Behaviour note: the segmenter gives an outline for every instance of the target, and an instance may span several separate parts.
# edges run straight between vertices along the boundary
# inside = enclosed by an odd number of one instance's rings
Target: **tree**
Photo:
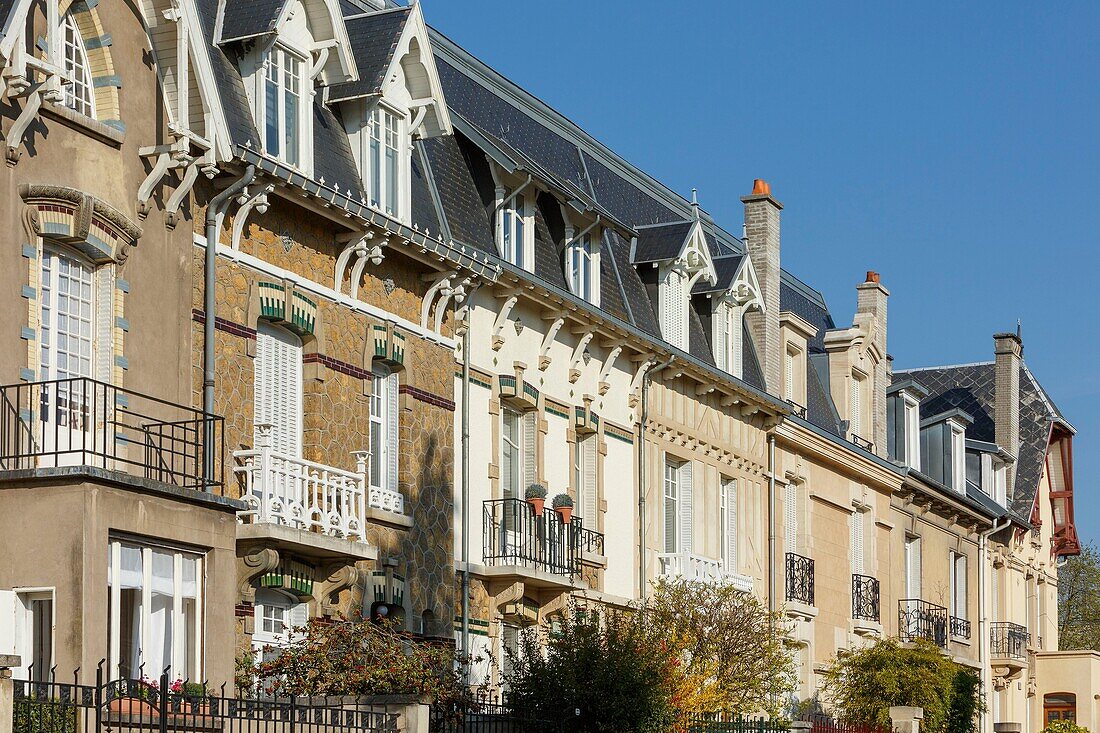
[[[658,580],[646,608],[647,614],[680,664],[677,690],[680,707],[689,712],[729,711],[744,714],[763,712],[778,717],[781,705],[795,689],[795,664],[779,633],[784,623],[781,615],[771,613],[759,598],[727,585],[680,580]]]
[[[1058,571],[1059,619],[1059,649],[1100,649],[1100,551],[1095,544],[1084,545],[1079,556],[1069,558],[1065,565]]]
[[[1078,725],[1075,721],[1063,719],[1059,719],[1050,722],[1040,733],[1089,733],[1089,729],[1083,726]]]
[[[839,655],[825,672],[824,695],[834,706],[840,718],[853,723],[888,727],[890,723],[889,708],[897,705],[921,707],[924,711],[922,731],[929,733],[973,733],[976,726],[976,716],[982,709],[979,680],[973,672],[948,658],[935,644],[921,639],[912,646],[903,646],[895,639],[883,639],[868,647]]]
[[[414,694],[445,703],[462,702],[469,695],[462,683],[461,669],[463,662],[446,646],[411,640],[394,625],[373,623],[368,620],[334,621],[314,619],[299,631],[299,638],[269,659],[259,663],[238,660],[238,686],[243,681],[256,681],[249,686],[255,692],[278,695],[366,695]]]
[[[673,678],[675,663],[662,639],[641,613],[606,609],[596,612],[571,606],[563,616],[557,629],[546,634],[530,628],[521,634],[518,653],[511,654],[510,670],[506,677],[508,703],[518,714],[555,725],[567,722],[569,731],[620,733],[628,731],[643,733],[664,731],[674,719]]]

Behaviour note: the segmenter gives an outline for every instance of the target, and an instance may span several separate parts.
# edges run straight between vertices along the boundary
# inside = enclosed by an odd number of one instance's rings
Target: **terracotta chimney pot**
[[[755,179],[752,195],[771,195],[770,183],[762,179]]]
[[[875,283],[881,283],[881,278],[878,272],[872,271],[867,271],[866,276],[866,282]]]

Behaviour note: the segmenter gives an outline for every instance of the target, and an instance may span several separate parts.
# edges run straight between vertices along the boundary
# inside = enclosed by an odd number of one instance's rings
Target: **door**
[[[94,414],[93,406],[105,403],[103,394],[97,398],[93,384],[85,379],[93,376],[95,328],[94,270],[90,264],[74,255],[53,247],[44,247],[40,269],[40,379],[45,382],[39,395],[39,424],[40,466],[83,465],[93,453],[103,454],[106,450],[104,435],[97,442],[94,430],[96,419],[102,420],[107,416]]]

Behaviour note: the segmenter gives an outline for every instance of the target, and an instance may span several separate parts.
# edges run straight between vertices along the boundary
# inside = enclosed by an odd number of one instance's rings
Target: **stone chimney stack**
[[[887,357],[887,316],[889,292],[881,283],[880,275],[873,271],[867,271],[865,281],[857,286],[857,315],[864,314],[871,317],[875,325],[873,341],[880,356],[875,368],[872,381],[873,392],[871,396],[873,441],[877,455],[885,456],[887,448],[886,393],[890,378],[890,369]]]
[[[1023,348],[1021,336],[1017,333],[1000,333],[994,335],[995,347],[995,442],[1015,459],[1019,452],[1020,416],[1020,374]],[[1006,481],[1009,497],[1012,497],[1015,475],[1015,464],[1011,464],[1006,472]]]
[[[765,312],[752,311],[745,316],[760,361],[767,389],[771,395],[782,395],[781,368],[783,357],[779,323],[780,301],[780,212],[784,206],[771,195],[770,184],[761,179],[755,179],[752,194],[741,198],[744,205],[745,247],[758,279],[765,308]]]

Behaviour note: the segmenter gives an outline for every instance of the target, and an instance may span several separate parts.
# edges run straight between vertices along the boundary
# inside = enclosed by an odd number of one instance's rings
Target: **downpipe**
[[[775,437],[774,432],[768,435],[768,469],[769,473],[768,492],[769,513],[768,560],[769,594],[769,610],[773,615],[777,609],[776,596],[776,560],[775,555],[776,539],[776,503],[775,490],[776,486],[775,473],[776,469],[775,454]]]
[[[647,599],[646,568],[646,547],[647,537],[646,496],[647,490],[645,476],[645,432],[648,419],[648,394],[652,376],[670,366],[676,359],[676,355],[670,355],[669,359],[662,364],[647,371],[643,376],[641,384],[641,414],[639,426],[637,462],[639,495],[638,502],[639,514],[639,553],[638,562],[639,580],[639,597],[643,602]]]
[[[985,606],[991,610],[992,603],[985,605],[986,568],[992,573],[992,562],[987,558],[988,550],[988,542],[990,537],[1008,527],[1011,523],[1011,519],[1005,518],[1001,524],[996,523],[988,530],[979,534],[978,547],[980,565],[979,580],[979,607]],[[978,649],[978,662],[980,666],[983,690],[988,690],[991,685],[990,673],[987,661],[990,652],[989,647],[990,643],[987,614],[979,613],[978,625],[979,642]],[[991,712],[988,706],[981,712],[981,722],[979,727],[982,733],[989,733],[992,729],[989,719]]]
[[[214,415],[216,303],[215,283],[216,251],[218,240],[218,223],[220,214],[224,213],[233,197],[241,191],[255,179],[256,165],[248,165],[242,177],[211,199],[207,205],[205,219],[205,232],[206,244],[204,274],[204,311],[205,319],[203,349],[203,396],[204,430],[203,475],[206,486],[213,485],[215,470],[212,448],[214,444],[214,423],[209,416]]]
[[[462,402],[461,423],[461,501],[462,505],[461,524],[462,539],[461,544],[462,571],[461,576],[461,641],[463,654],[470,657],[469,608],[470,580],[469,561],[469,528],[470,522],[469,507],[470,453],[470,410],[469,403],[470,381],[470,353],[473,298],[479,288],[475,287],[466,297],[464,318],[465,324],[462,337],[462,375],[461,398]],[[470,665],[468,659],[463,668],[464,684],[469,685]]]

